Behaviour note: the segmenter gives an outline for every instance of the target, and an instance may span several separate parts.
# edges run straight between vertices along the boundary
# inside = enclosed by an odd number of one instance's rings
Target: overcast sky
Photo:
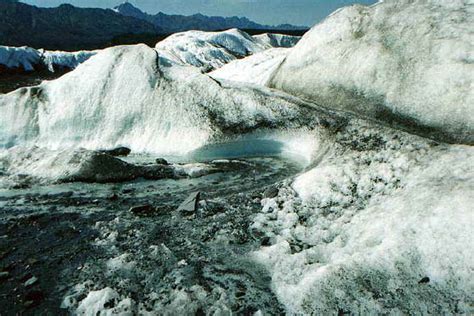
[[[132,4],[149,13],[155,13],[159,12],[181,14],[188,15],[196,13],[202,13],[208,15],[233,16],[245,16],[257,22],[267,24],[278,24],[287,23],[312,26],[337,8],[355,3],[370,4],[377,2],[376,0],[129,0]],[[76,6],[111,8],[118,4],[124,2],[124,0],[23,0],[21,1],[39,6],[57,6],[62,3],[70,3]]]

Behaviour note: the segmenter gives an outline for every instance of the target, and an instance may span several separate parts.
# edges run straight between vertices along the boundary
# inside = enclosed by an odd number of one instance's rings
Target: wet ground
[[[224,172],[209,174],[201,177],[176,180],[143,181],[115,184],[89,184],[79,183],[61,184],[18,190],[0,190],[0,297],[1,315],[30,314],[54,315],[69,314],[90,291],[110,287],[122,297],[132,299],[131,311],[165,311],[200,314],[215,311],[224,311],[250,315],[259,310],[273,314],[282,313],[281,307],[269,288],[269,278],[261,267],[247,259],[246,253],[268,243],[264,236],[258,236],[249,229],[253,216],[262,209],[260,202],[266,190],[301,171],[301,165],[291,160],[276,157],[240,158],[232,163],[233,167]],[[201,192],[201,200],[195,212],[178,212],[178,206],[193,192]],[[143,205],[149,206],[144,212],[132,213],[130,208]],[[110,301],[106,307],[113,308],[117,301]]]

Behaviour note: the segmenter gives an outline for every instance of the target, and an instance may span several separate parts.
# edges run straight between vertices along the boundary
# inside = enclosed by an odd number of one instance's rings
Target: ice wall
[[[413,1],[386,0],[370,7],[355,5],[339,10],[308,32],[294,48],[276,73],[269,86],[312,100],[316,103],[329,107],[347,110],[398,124],[437,138],[474,144],[474,4],[470,1],[441,1],[437,0]]]

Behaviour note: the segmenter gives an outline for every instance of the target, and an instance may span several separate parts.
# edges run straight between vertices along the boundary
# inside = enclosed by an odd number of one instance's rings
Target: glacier
[[[213,211],[211,202],[226,202],[221,213],[187,219],[174,215],[140,223],[162,228],[151,239],[169,234],[166,219],[185,232],[191,226],[218,231],[210,242],[213,252],[219,260],[217,268],[199,257],[199,272],[217,284],[223,280],[222,273],[228,269],[239,285],[268,274],[271,292],[287,314],[473,314],[474,263],[472,238],[474,193],[472,54],[472,5],[467,1],[384,1],[369,7],[355,5],[338,11],[316,26],[300,40],[267,35],[251,36],[236,30],[215,33],[189,32],[173,35],[153,49],[144,45],[122,46],[102,50],[59,79],[0,96],[0,172],[46,178],[61,179],[81,168],[72,158],[78,149],[88,157],[89,151],[128,146],[134,153],[187,158],[226,164],[232,157],[266,154],[303,158],[298,170],[282,179],[265,175],[274,192],[257,199],[242,192],[201,203],[200,208]],[[152,313],[187,314],[200,312],[231,313],[235,302],[231,287],[207,288],[193,278],[191,252],[181,261],[175,252],[193,243],[189,240],[171,241],[179,245],[171,250],[163,243],[146,247],[150,237],[135,226],[138,220],[120,214],[94,223],[100,234],[93,243],[106,255],[78,272],[80,282],[65,295],[62,306],[72,313],[87,314]],[[242,214],[246,214],[244,230],[251,236],[247,251],[231,256],[238,229],[231,226]],[[191,177],[204,174],[210,165],[200,163],[176,167],[178,171]],[[264,314],[279,311],[272,298],[264,297],[255,314]],[[256,275],[231,273],[247,264],[260,269]],[[139,284],[148,290],[143,296],[130,293]],[[158,188],[173,195],[170,181]],[[254,165],[244,161],[246,177]],[[239,260],[226,270],[224,260]],[[252,178],[244,178],[239,185],[252,185]],[[120,243],[131,238],[130,245]]]
[[[0,65],[2,65],[8,70],[16,70],[29,72],[34,70],[39,67],[45,68],[52,72],[59,68],[73,69],[97,53],[97,51],[80,51],[74,52],[52,51],[41,49],[38,50],[30,47],[18,47],[0,46]]]
[[[380,120],[423,131],[428,135],[442,139],[470,144],[474,144],[474,91],[473,87],[474,77],[474,34],[472,26],[474,22],[474,4],[470,1],[446,1],[432,0],[428,1],[386,0],[369,7],[358,5],[346,7],[334,13],[321,23],[313,27],[294,48],[276,72],[269,85],[328,107],[347,110]]]
[[[302,119],[309,111],[300,107],[288,97],[281,97],[276,93],[257,88],[224,86],[190,66],[170,65],[165,58],[161,59],[157,51],[144,45],[109,48],[99,53],[73,71],[54,81],[44,82],[39,86],[20,89],[0,97],[0,107],[4,115],[0,119],[0,147],[7,148],[22,144],[36,145],[53,149],[80,147],[91,149],[114,148],[118,146],[126,146],[137,152],[151,152],[164,155],[181,155],[208,144],[214,139],[230,138],[260,130],[271,129],[281,126],[290,129],[306,126]],[[307,115],[306,123],[312,115]]]
[[[231,29],[226,31],[218,32],[190,31],[174,34],[159,43],[154,47],[161,52],[164,56],[176,63],[180,64],[191,65],[199,68],[204,72],[208,72],[221,67],[231,61],[245,57],[275,47],[290,47],[295,45],[301,37],[287,35],[275,34],[264,34],[253,36],[253,37],[243,31],[236,29]]]
[[[230,62],[215,70],[210,72],[209,75],[213,78],[220,81],[224,80],[252,84],[256,84],[261,86],[265,86],[269,84],[274,72],[275,72],[284,60],[289,52],[289,48],[273,48],[255,54],[242,59],[238,59]]]

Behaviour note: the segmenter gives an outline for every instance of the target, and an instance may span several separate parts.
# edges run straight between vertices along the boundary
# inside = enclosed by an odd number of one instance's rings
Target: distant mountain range
[[[67,4],[54,8],[42,8],[25,4],[15,0],[0,0],[0,45],[13,46],[26,46],[56,50],[74,50],[95,49],[120,44],[130,44],[141,42],[155,44],[167,34],[194,29],[195,30],[222,30],[232,28],[264,30],[301,30],[305,28],[288,25],[272,26],[262,25],[251,21],[246,18],[230,17],[209,17],[199,14],[190,16],[174,15],[169,15],[162,13],[151,15],[143,12],[129,3],[125,3],[113,9],[80,8]]]
[[[297,26],[285,24],[275,26],[258,24],[244,17],[231,17],[209,16],[198,14],[188,16],[180,15],[170,15],[160,12],[154,15],[148,14],[142,11],[128,2],[126,2],[114,8],[115,11],[125,16],[132,17],[150,22],[158,28],[168,33],[172,33],[190,30],[201,30],[208,31],[223,30],[232,28],[247,29],[284,30],[304,30],[309,28],[305,26]]]
[[[78,50],[83,49],[92,49],[105,44],[116,36],[124,34],[131,34],[154,33],[161,32],[152,24],[142,20],[120,14],[112,10],[80,8],[65,4],[55,8],[41,8],[10,0],[0,0],[0,45],[21,46],[25,45],[38,48]]]

